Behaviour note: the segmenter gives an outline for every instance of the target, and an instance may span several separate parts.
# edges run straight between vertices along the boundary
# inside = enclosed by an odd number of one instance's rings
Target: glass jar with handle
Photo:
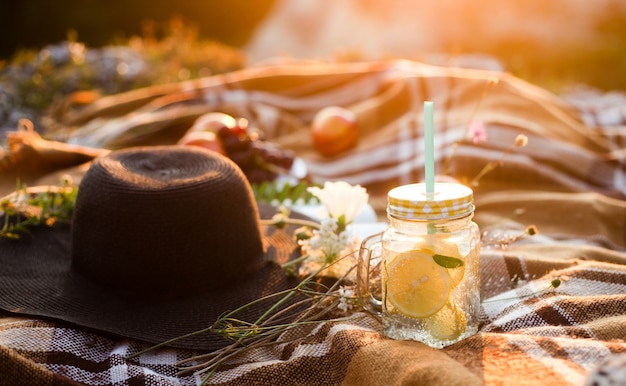
[[[416,340],[437,348],[442,348],[476,333],[478,329],[480,306],[480,265],[479,260],[480,234],[478,226],[472,221],[474,210],[472,190],[464,185],[452,183],[436,183],[434,193],[426,193],[425,184],[414,184],[397,187],[389,192],[387,211],[390,226],[383,232],[365,239],[360,247],[357,276],[357,291],[361,302],[366,309],[380,316],[384,334],[392,338]]]

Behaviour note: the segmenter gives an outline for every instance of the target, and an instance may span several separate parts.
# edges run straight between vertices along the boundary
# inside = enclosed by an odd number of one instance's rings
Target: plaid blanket
[[[382,384],[501,385],[563,385],[623,384],[626,359],[626,187],[624,151],[626,124],[623,96],[581,93],[561,98],[503,73],[435,67],[404,61],[378,63],[276,65],[103,98],[87,108],[54,117],[49,136],[71,133],[59,142],[45,141],[33,133],[14,133],[12,150],[0,161],[0,179],[11,177],[7,190],[15,186],[14,176],[21,173],[27,183],[57,182],[59,172],[73,172],[79,179],[85,161],[107,148],[175,142],[196,117],[210,110],[223,110],[261,125],[270,139],[297,152],[317,180],[340,179],[368,186],[375,209],[382,209],[387,187],[419,180],[424,165],[420,150],[421,100],[435,101],[437,167],[463,181],[479,173],[486,163],[499,161],[519,133],[529,137],[529,145],[512,153],[475,187],[476,219],[484,233],[481,260],[482,323],[478,334],[439,351],[416,342],[389,340],[380,334],[380,323],[373,317],[354,308],[346,322],[322,322],[284,335],[273,345],[256,348],[231,358],[206,382],[210,384],[378,385]],[[180,374],[177,364],[200,353],[164,348],[129,358],[148,346],[140,342],[100,335],[44,320],[20,319],[6,315],[0,321],[0,385],[38,384],[135,385],[197,385],[203,381],[199,374]],[[317,110],[328,105],[340,105],[356,111],[362,133],[358,146],[336,158],[324,158],[313,150],[307,126]],[[466,138],[468,124],[479,121],[486,129],[488,140],[477,144]],[[540,234],[511,243],[531,223],[539,228]]]
[[[58,182],[58,175],[41,179],[56,169],[80,175],[84,170],[67,169],[97,155],[96,149],[112,149],[135,145],[175,143],[200,115],[217,110],[248,119],[251,125],[260,127],[268,139],[285,148],[291,149],[306,162],[309,173],[316,181],[341,180],[367,186],[369,190],[382,196],[392,187],[422,179],[424,166],[423,148],[422,101],[433,100],[435,108],[435,153],[438,172],[469,183],[487,163],[499,163],[520,133],[528,137],[529,146],[515,149],[497,169],[481,178],[480,191],[509,189],[544,190],[576,192],[593,191],[620,198],[626,195],[625,156],[623,150],[626,132],[625,95],[616,93],[601,97],[592,93],[579,92],[564,99],[503,72],[440,67],[402,60],[365,63],[292,63],[268,65],[186,82],[151,87],[102,98],[87,107],[58,111],[48,116],[45,137],[60,139],[62,147],[55,142],[40,143],[17,133],[9,133],[9,151],[0,162],[0,190],[14,189],[16,176],[28,184]],[[356,147],[336,157],[324,157],[314,149],[309,129],[311,120],[320,109],[330,105],[342,106],[354,112],[359,126],[359,141]],[[483,126],[487,141],[475,141],[468,137],[468,126]]]
[[[275,344],[242,353],[223,364],[207,384],[356,385],[405,384],[462,385],[550,384],[559,385],[606,384],[611,377],[621,382],[626,361],[626,257],[623,226],[603,236],[591,223],[608,215],[626,220],[626,204],[621,201],[568,193],[549,194],[545,199],[559,204],[546,206],[542,215],[528,210],[512,222],[510,209],[531,208],[538,196],[495,193],[483,198],[477,219],[485,232],[481,257],[482,326],[476,335],[439,351],[416,342],[391,340],[380,334],[380,323],[373,317],[354,308],[348,320],[341,322],[321,322],[311,327],[289,332]],[[6,317],[0,320],[0,384],[69,384],[73,381],[88,385],[197,385],[203,381],[200,375],[178,375],[177,363],[199,353],[167,348],[150,351],[132,359],[127,357],[146,348],[141,342],[102,336],[45,321]],[[546,229],[572,221],[562,214],[576,212],[586,213],[588,222],[567,228],[569,235],[544,233],[507,244],[509,240],[522,232],[527,221],[535,221],[539,229]],[[623,237],[617,249],[607,248],[607,243],[618,236]],[[561,283],[555,289],[552,283],[558,279]]]

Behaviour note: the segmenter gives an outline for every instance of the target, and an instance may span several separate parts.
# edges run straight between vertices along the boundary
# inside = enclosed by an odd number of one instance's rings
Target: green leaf
[[[277,197],[279,202],[283,202],[287,199],[292,197],[290,195],[292,187],[289,182],[286,182],[283,187],[281,191],[278,193],[278,197]]]
[[[436,254],[434,254],[433,257],[434,261],[439,265],[445,268],[456,268],[460,267],[464,265],[464,261],[460,259],[454,257]]]
[[[289,199],[293,204],[299,199],[303,199],[306,204],[312,201],[314,197],[307,191],[307,187],[312,186],[311,184],[306,181],[300,181],[298,184],[294,185],[288,182],[283,184],[273,181],[272,182],[264,181],[265,182],[251,184],[254,195],[257,201],[266,202],[271,202],[272,200],[276,200],[280,203],[284,202]]]
[[[308,184],[304,182],[300,182],[293,190],[292,195],[293,202],[296,202],[298,199],[303,198],[307,203],[308,199],[307,197],[306,197]]]
[[[267,201],[266,192],[268,184],[268,183],[269,182],[265,181],[259,184],[252,184],[252,186],[253,192],[257,200],[262,201]]]

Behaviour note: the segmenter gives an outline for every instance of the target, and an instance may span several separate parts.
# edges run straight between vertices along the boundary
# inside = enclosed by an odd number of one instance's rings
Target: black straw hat
[[[286,275],[278,265],[298,256],[299,250],[292,236],[292,229],[280,230],[260,225],[259,218],[270,218],[276,211],[271,206],[256,203],[246,177],[233,162],[219,154],[192,147],[165,146],[134,148],[116,151],[95,160],[80,183],[71,227],[33,229],[32,235],[17,241],[0,239],[0,308],[11,313],[51,318],[98,331],[141,340],[151,343],[158,343],[209,327],[223,313],[262,297],[297,285],[297,278]],[[229,343],[219,335],[207,333],[173,342],[171,346],[212,351]],[[236,317],[252,322],[266,311],[271,302],[248,308]]]

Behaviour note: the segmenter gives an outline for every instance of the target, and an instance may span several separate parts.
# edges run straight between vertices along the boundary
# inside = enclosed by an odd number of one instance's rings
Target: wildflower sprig
[[[322,188],[315,186],[307,188],[308,193],[319,200],[322,204],[320,216],[322,220],[318,222],[290,217],[290,210],[284,206],[280,207],[278,213],[269,220],[261,220],[262,224],[281,228],[289,224],[302,225],[294,233],[297,241],[301,248],[302,257],[284,264],[283,268],[293,275],[296,271],[296,267],[300,267],[300,274],[305,275],[335,262],[339,257],[357,249],[360,242],[360,237],[352,235],[349,226],[363,209],[367,203],[369,196],[364,188],[359,185],[354,186],[342,181],[338,182],[326,182]],[[340,277],[349,267],[348,262],[336,265],[325,273],[332,277]]]
[[[467,139],[471,140],[473,144],[486,141],[487,139],[487,133],[485,127],[484,122],[478,121],[474,119],[481,106],[483,101],[491,90],[500,83],[498,77],[490,77],[485,83],[480,97],[470,113],[466,130],[466,135]],[[443,165],[443,175],[449,175],[452,161],[456,152],[456,150],[460,144],[465,138],[452,144],[452,150],[444,160]]]
[[[479,182],[484,176],[498,167],[502,165],[506,156],[510,154],[511,152],[517,148],[525,147],[528,143],[528,139],[526,135],[520,133],[515,139],[514,143],[507,148],[502,154],[499,159],[489,162],[480,170],[480,172],[468,183],[472,186],[478,186]]]
[[[0,231],[0,237],[9,239],[17,240],[30,233],[30,228],[37,226],[45,226],[50,227],[60,223],[69,223],[72,217],[77,190],[69,177],[64,177],[58,186],[31,188],[24,186],[19,186],[15,193],[2,199],[0,203],[0,219],[3,219]]]
[[[535,225],[529,225],[522,231],[511,234],[504,232],[493,232],[486,228],[481,235],[481,247],[487,249],[487,248],[506,249],[511,244],[524,239],[530,236],[533,236],[540,233]]]
[[[562,282],[568,279],[567,277],[557,277],[549,281],[547,286],[543,287],[531,292],[531,293],[520,296],[508,297],[497,297],[490,299],[481,301],[482,304],[492,303],[510,300],[515,300],[526,299],[539,296],[550,292],[555,290],[561,286]]]
[[[488,141],[488,137],[485,122],[474,119],[481,106],[483,101],[491,90],[499,84],[499,79],[496,77],[490,77],[485,83],[480,97],[471,112],[469,117],[465,136],[451,145],[451,151],[446,157],[443,162],[443,176],[451,176],[451,165],[457,149],[463,141],[469,140],[474,145]],[[507,148],[498,159],[485,164],[475,177],[470,180],[463,179],[461,182],[471,187],[477,187],[480,181],[483,177],[503,164],[505,158],[517,148],[525,147],[528,142],[528,137],[523,134],[519,134],[515,139],[514,143]]]
[[[321,267],[332,264],[326,273],[330,277],[340,277],[352,265],[347,259],[339,264],[333,264],[339,257],[359,248],[360,238],[352,234],[349,226],[363,209],[368,202],[369,196],[364,188],[359,185],[352,186],[346,182],[340,181],[338,182],[326,182],[322,188],[316,187],[311,187],[307,190],[320,201],[323,206],[321,215],[322,219],[318,228],[311,230],[310,237],[299,240],[303,256],[307,256],[300,267],[301,274],[306,274],[315,271]]]

